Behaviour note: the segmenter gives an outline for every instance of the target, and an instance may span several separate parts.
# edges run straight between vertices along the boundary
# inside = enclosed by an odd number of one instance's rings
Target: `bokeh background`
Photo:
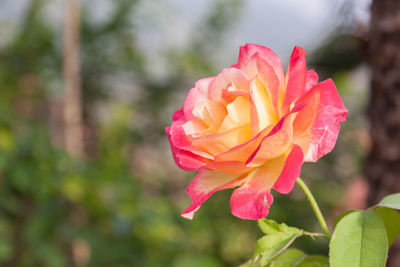
[[[344,209],[365,208],[368,186],[363,177],[364,159],[371,145],[365,111],[369,96],[370,70],[364,62],[365,34],[368,29],[370,1],[320,0],[248,0],[206,0],[198,1],[176,0],[82,0],[80,4],[80,49],[80,84],[83,140],[80,155],[68,152],[65,133],[64,112],[66,104],[63,50],[64,22],[67,16],[65,0],[0,0],[0,266],[135,266],[212,267],[237,266],[251,257],[256,241],[261,235],[255,222],[237,219],[230,214],[229,203],[230,190],[219,192],[206,202],[192,221],[181,218],[180,213],[190,202],[184,191],[195,174],[178,170],[173,161],[164,129],[170,123],[173,111],[181,107],[184,97],[197,79],[213,75],[236,62],[239,46],[248,43],[257,43],[272,48],[286,65],[295,44],[306,49],[309,68],[315,68],[321,79],[332,76],[349,112],[348,120],[344,124],[335,150],[315,164],[304,164],[302,177],[311,187],[330,223]],[[303,194],[297,188],[288,195],[276,195],[269,218],[311,231],[320,231]],[[327,255],[328,247],[324,240],[313,241],[304,236],[293,245],[310,253]]]

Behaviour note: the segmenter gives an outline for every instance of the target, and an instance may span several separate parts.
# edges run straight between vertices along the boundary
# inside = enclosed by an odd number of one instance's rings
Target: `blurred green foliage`
[[[168,61],[168,73],[160,80],[148,70],[149,60],[138,42],[137,30],[131,20],[141,2],[127,0],[109,1],[113,9],[105,21],[93,20],[89,7],[84,8],[81,24],[82,82],[87,159],[75,159],[68,156],[62,148],[62,32],[47,21],[43,11],[51,1],[32,0],[20,20],[16,31],[11,40],[0,47],[0,260],[1,266],[146,266],[207,267],[236,266],[250,257],[261,234],[255,222],[240,220],[229,214],[229,191],[216,193],[198,213],[192,222],[181,218],[180,213],[189,201],[183,190],[194,175],[178,171],[171,161],[163,128],[169,123],[171,110],[180,107],[174,100],[188,90],[195,79],[216,73],[209,55],[223,49],[220,44],[235,18],[239,16],[243,1],[215,1],[209,13],[205,14],[187,47],[179,50],[167,49],[162,56]],[[314,219],[305,199],[294,191],[295,198],[276,194],[270,217],[287,224],[311,230],[315,227]],[[327,158],[320,171],[306,167],[305,175],[314,178],[322,173],[331,173],[332,180],[327,184],[317,179],[314,183],[324,209],[334,208],[342,188],[335,178],[335,172],[329,172],[336,163],[335,156]],[[327,243],[318,244],[301,239],[295,244],[309,253],[327,253]],[[121,82],[116,80],[127,76],[131,77],[125,83],[130,94],[122,100],[115,96]]]

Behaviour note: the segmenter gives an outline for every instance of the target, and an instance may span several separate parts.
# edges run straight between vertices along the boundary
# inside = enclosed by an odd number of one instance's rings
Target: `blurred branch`
[[[372,147],[366,160],[365,169],[365,174],[369,183],[370,188],[369,195],[369,204],[373,204],[377,203],[385,196],[389,194],[400,192],[400,185],[399,181],[400,173],[400,137],[399,133],[400,125],[400,59],[399,55],[400,45],[400,2],[397,0],[373,0],[371,7],[371,16],[369,37],[368,44],[368,61],[372,71],[371,92],[368,110],[369,128],[372,143]],[[400,241],[398,238],[389,251],[389,255],[386,267],[396,267],[400,266]]]
[[[24,241],[24,236],[29,219],[33,212],[34,208],[34,204],[31,199],[29,199],[24,195],[21,200],[21,208],[23,211],[23,216],[18,218],[15,223],[13,234],[13,251],[12,255],[9,259],[5,264],[6,267],[15,267],[20,266],[21,257],[26,249],[26,245]]]
[[[80,35],[80,21],[78,0],[66,0],[65,4],[64,25],[64,84],[65,90],[64,109],[65,131],[65,145],[66,149],[71,155],[79,157],[84,155],[83,142],[83,131],[81,99],[80,61],[79,47]]]

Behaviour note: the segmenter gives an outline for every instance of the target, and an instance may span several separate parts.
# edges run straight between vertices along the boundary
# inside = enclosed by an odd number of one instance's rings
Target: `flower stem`
[[[326,238],[331,239],[331,234],[328,228],[325,220],[317,203],[311,192],[307,186],[299,176],[296,181],[296,182],[302,190],[306,196],[315,214],[322,229],[325,234]]]

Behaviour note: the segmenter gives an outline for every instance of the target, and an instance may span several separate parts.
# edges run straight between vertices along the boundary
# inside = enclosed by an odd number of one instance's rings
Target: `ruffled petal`
[[[203,150],[200,150],[195,147],[192,146],[191,142],[186,134],[184,129],[184,125],[183,121],[176,121],[178,122],[173,122],[170,127],[167,127],[166,130],[171,146],[171,147],[175,147],[179,149],[188,151],[198,155],[202,157],[210,159],[214,159],[214,157],[208,153]]]
[[[196,103],[196,104],[193,108],[192,113],[196,118],[200,119],[208,126],[210,133],[214,133],[219,127],[225,117],[227,113],[225,105],[217,101],[206,99],[204,100]]]
[[[250,140],[246,142],[232,148],[226,152],[223,153],[216,156],[215,157],[215,161],[237,161],[246,162],[247,160],[254,151],[259,145],[262,139],[270,133],[273,128],[273,124],[263,130],[259,134],[255,136]]]
[[[239,89],[234,85],[236,84],[231,84],[225,91],[224,89],[222,93],[222,97],[228,104],[236,99],[236,97],[241,96],[248,98],[249,94],[249,93],[248,89],[244,90],[245,89]]]
[[[173,144],[171,133],[171,127],[166,127],[165,130],[168,137],[171,149],[175,162],[181,169],[189,171],[194,171],[198,170],[206,165],[209,161],[209,160],[186,150],[180,149]]]
[[[239,57],[238,61],[238,65],[240,69],[244,70],[251,79],[257,74],[256,67],[256,62],[253,61],[252,58],[254,59],[257,57],[253,57],[256,54],[267,62],[274,70],[281,84],[285,83],[284,82],[284,76],[283,71],[282,64],[278,56],[270,49],[266,47],[254,44],[247,44],[240,47]]]
[[[284,123],[287,117],[300,111],[305,105],[304,103],[300,103],[292,108],[291,112],[281,119],[276,125],[272,125],[264,129],[250,140],[234,147],[223,153],[217,155],[213,158],[216,162],[225,161],[237,161],[246,162],[250,161],[251,156],[255,156],[254,152],[258,149],[262,141],[268,136],[274,135],[281,131]]]
[[[227,95],[226,91],[233,88],[244,91],[248,91],[249,84],[249,80],[247,75],[240,69],[234,68],[228,68],[223,70],[220,74],[217,75],[215,79],[210,85],[211,87],[208,93],[208,98],[218,101],[223,101],[227,100],[229,102],[230,98],[226,99]]]
[[[279,157],[271,160],[263,165],[255,169],[246,177],[242,186],[234,190],[230,200],[232,214],[237,217],[243,219],[256,220],[264,217],[268,215],[270,205],[272,204],[273,200],[270,190],[281,174],[285,164],[287,152]]]
[[[229,103],[226,107],[227,113],[228,113],[224,119],[220,127],[219,131],[224,131],[236,128],[236,127],[244,125],[249,124],[250,120],[250,110],[248,98],[242,96],[238,96],[232,103]]]
[[[208,94],[210,86],[215,79],[215,77],[208,77],[210,78],[206,78],[199,80],[195,83],[195,87],[190,90],[184,102],[183,112],[187,120],[190,120],[195,118],[193,113],[192,112],[193,109],[196,104],[197,103],[208,99]]]
[[[231,130],[210,135],[194,139],[191,144],[194,147],[201,151],[203,151],[214,156],[223,153],[236,146],[243,143],[247,142],[250,138],[250,125],[243,125],[245,126],[240,126]]]
[[[252,167],[256,167],[261,165],[270,160],[279,156],[285,152],[289,147],[292,143],[293,131],[292,123],[296,113],[290,113],[289,115],[280,120],[280,121],[268,135],[264,137],[260,144],[248,159],[245,166]]]
[[[189,121],[188,121],[182,125],[182,127],[186,135],[190,136],[193,138],[195,138],[203,136],[207,134],[208,132],[208,126],[200,119],[194,119]]]
[[[305,154],[305,161],[316,162],[319,158],[328,153],[332,150],[336,142],[341,122],[344,122],[347,115],[347,111],[332,80],[330,79],[320,83],[315,86],[300,99],[297,103],[305,103],[305,107],[299,112],[293,124],[294,132],[294,143],[298,144],[303,150]]]
[[[240,175],[229,174],[220,172],[206,170],[199,172],[192,182],[190,184],[186,190],[187,193],[192,200],[192,204],[187,207],[182,213],[181,216],[188,219],[193,219],[195,212],[200,208],[201,204],[205,202],[212,194],[219,190],[236,187],[242,183]]]

